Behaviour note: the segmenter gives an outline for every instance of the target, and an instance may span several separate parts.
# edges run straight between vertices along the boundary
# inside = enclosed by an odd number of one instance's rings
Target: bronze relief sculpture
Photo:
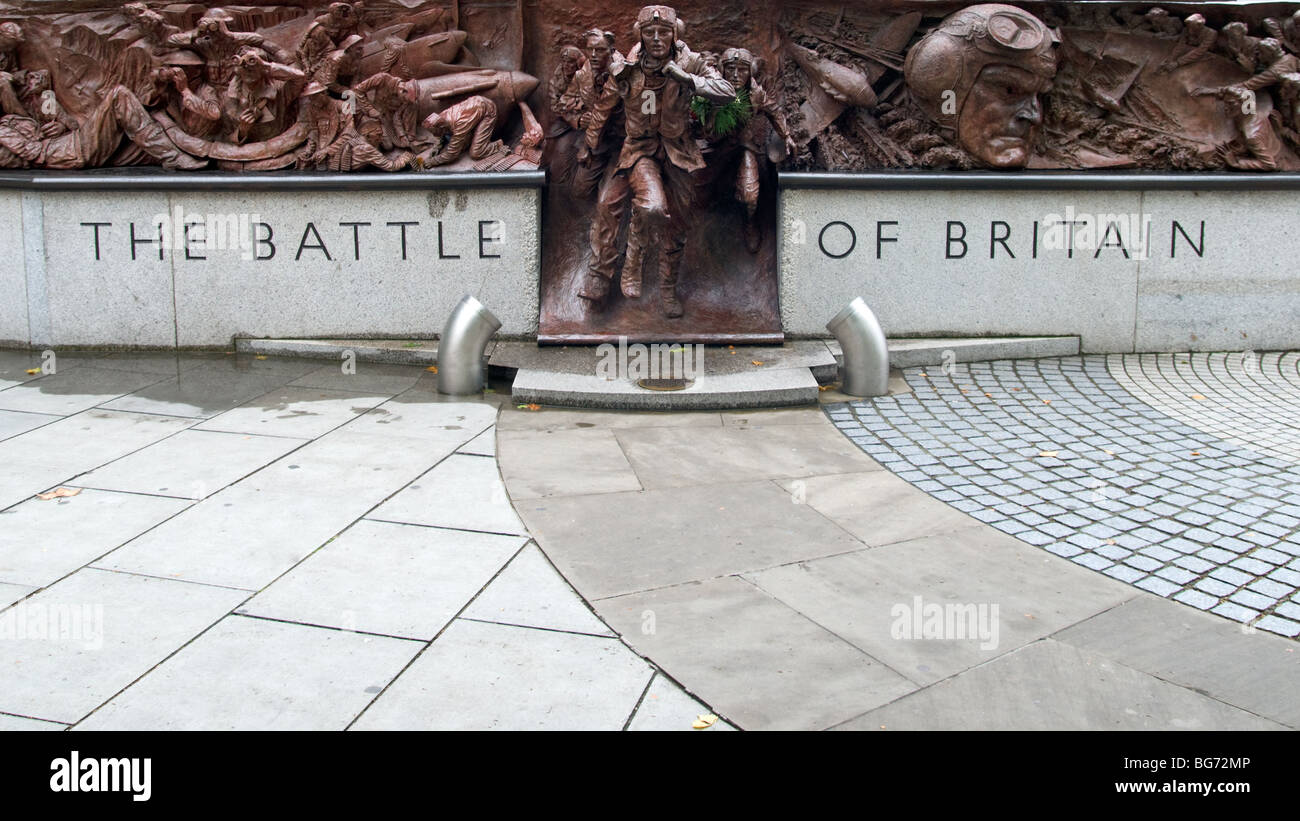
[[[0,23],[0,168],[79,168],[156,163],[170,169],[270,170],[292,166],[338,171],[417,168],[435,156],[440,166],[454,164],[460,156],[437,151],[440,135],[422,126],[446,111],[479,107],[477,121],[510,133],[521,130],[513,116],[537,82],[519,69],[520,55],[500,55],[505,46],[493,50],[493,63],[484,64],[467,44],[469,32],[458,28],[460,3],[451,11],[443,3],[331,3],[323,9],[273,4],[225,9],[132,2],[112,11],[73,0],[70,11],[26,15],[23,22]],[[517,151],[492,142],[497,167],[535,167],[538,153],[521,140]],[[520,29],[523,21],[492,11],[483,23]],[[32,93],[43,95],[41,105],[32,107]]]
[[[972,3],[955,0],[795,0],[777,5],[750,0],[679,0],[673,7],[626,0],[574,4],[557,0],[383,0],[340,2],[252,0],[246,6],[208,7],[148,0],[113,7],[94,0],[0,0],[0,168],[67,169],[155,164],[169,170],[468,171],[545,168],[541,339],[549,343],[616,339],[767,342],[781,339],[777,268],[777,171],[1152,169],[1171,171],[1300,171],[1300,7],[1203,4]]]

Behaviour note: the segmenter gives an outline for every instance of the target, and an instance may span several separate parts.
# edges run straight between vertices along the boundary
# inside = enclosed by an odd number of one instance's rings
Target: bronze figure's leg
[[[628,233],[627,254],[620,280],[621,291],[627,298],[639,298],[641,291],[644,258],[668,212],[667,197],[659,166],[654,160],[643,157],[636,162],[631,171],[629,181],[633,193],[632,212]]]
[[[85,167],[103,166],[118,148],[123,133],[150,156],[160,161],[164,168],[190,170],[205,167],[206,161],[191,157],[178,149],[159,124],[152,119],[137,97],[124,87],[119,85],[111,89],[97,108],[76,133]]]
[[[683,307],[676,293],[676,289],[689,226],[689,217],[693,210],[693,200],[694,182],[690,173],[668,164],[665,171],[669,209],[660,250],[660,296],[664,315],[670,319],[683,316]]]
[[[743,226],[745,243],[748,251],[754,253],[758,252],[762,237],[761,228],[755,218],[758,205],[760,189],[759,161],[751,150],[742,150],[736,182],[736,198],[743,206],[745,210]]]
[[[617,232],[627,205],[630,189],[628,175],[620,171],[608,175],[601,186],[590,233],[591,257],[584,284],[579,292],[579,296],[593,302],[603,301],[608,293],[619,253],[617,246]]]
[[[492,135],[496,125],[497,113],[495,105],[489,105],[484,107],[484,112],[474,129],[470,150],[470,157],[474,160],[482,159],[489,154],[492,147]]]

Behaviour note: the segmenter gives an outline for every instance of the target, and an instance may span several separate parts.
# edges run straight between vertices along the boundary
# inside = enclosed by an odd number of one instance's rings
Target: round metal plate
[[[639,387],[650,390],[661,391],[679,391],[687,388],[692,385],[694,380],[680,379],[653,379],[645,378],[637,381],[636,383]]]

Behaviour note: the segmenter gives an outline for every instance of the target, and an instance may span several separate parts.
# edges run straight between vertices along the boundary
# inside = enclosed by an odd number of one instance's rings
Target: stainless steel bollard
[[[825,326],[840,343],[843,355],[841,371],[843,393],[854,396],[868,397],[886,395],[888,391],[889,363],[886,337],[874,314],[861,297],[856,297]]]
[[[474,297],[466,295],[457,305],[448,319],[439,342],[437,361],[437,388],[440,393],[450,395],[470,395],[480,393],[485,384],[483,356],[487,343],[501,326],[501,321]]]

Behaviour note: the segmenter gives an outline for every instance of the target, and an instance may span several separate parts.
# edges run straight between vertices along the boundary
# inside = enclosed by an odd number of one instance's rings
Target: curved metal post
[[[438,367],[437,388],[440,393],[451,395],[472,395],[482,391],[485,383],[483,358],[486,345],[501,326],[501,321],[474,297],[467,295],[457,304],[448,319],[439,342],[437,361]]]
[[[887,395],[889,371],[887,342],[883,331],[874,314],[861,297],[857,297],[825,325],[840,343],[843,355],[841,371],[842,392],[849,395],[865,397]]]

